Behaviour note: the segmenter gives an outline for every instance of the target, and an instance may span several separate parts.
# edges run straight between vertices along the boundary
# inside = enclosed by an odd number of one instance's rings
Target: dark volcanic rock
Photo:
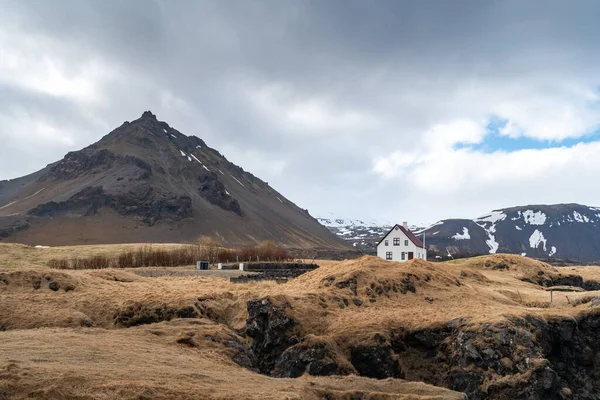
[[[248,317],[246,325],[246,335],[253,339],[250,354],[255,366],[261,373],[270,374],[273,369],[278,359],[286,349],[300,342],[295,329],[296,324],[295,320],[288,315],[287,312],[291,306],[285,301],[280,305],[274,305],[269,297],[261,300],[252,300],[248,302]]]
[[[355,371],[347,365],[339,355],[339,350],[329,343],[324,341],[311,341],[297,344],[286,350],[277,361],[274,369],[272,375],[278,377],[287,377],[295,378],[301,376],[306,373],[315,376],[346,375]]]
[[[227,211],[230,211],[242,217],[242,211],[239,204],[236,199],[235,199],[228,194],[223,183],[219,181],[215,173],[208,173],[197,178],[202,185],[199,189],[200,194],[211,203]]]
[[[55,165],[43,176],[39,180],[43,182],[50,179],[61,180],[67,180],[75,178],[79,176],[83,173],[90,173],[105,171],[112,168],[118,157],[112,152],[106,149],[96,151],[89,149],[84,150],[75,152],[70,152],[59,162]]]
[[[25,230],[29,227],[29,223],[27,217],[21,216],[7,216],[5,217],[0,217],[0,238],[8,238],[14,236],[20,232]]]
[[[373,346],[360,346],[356,347],[351,350],[351,363],[360,375],[378,379],[382,379],[391,377],[396,378],[403,378],[403,376],[398,359],[390,345],[375,345]]]
[[[191,199],[185,196],[175,197],[166,197],[156,193],[151,189],[138,189],[122,195],[113,195],[105,193],[102,187],[88,187],[77,193],[66,201],[58,203],[52,201],[40,205],[29,211],[29,215],[36,216],[55,216],[66,213],[74,213],[80,215],[90,216],[94,215],[103,207],[109,207],[123,215],[130,215],[142,217],[145,223],[152,225],[159,219],[170,218],[177,220],[192,216]]]
[[[158,304],[136,303],[119,310],[115,315],[114,320],[115,325],[126,327],[149,324],[164,321],[169,321],[174,318],[198,318],[199,314],[193,306],[179,308],[167,306],[166,304]]]

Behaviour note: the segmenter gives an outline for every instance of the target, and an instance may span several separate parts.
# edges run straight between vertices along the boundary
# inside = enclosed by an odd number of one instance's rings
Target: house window
[[[385,240],[385,246],[389,246],[389,240]]]
[[[392,252],[386,252],[386,260],[392,260]]]
[[[393,241],[393,245],[395,246],[399,246],[400,244],[400,238],[394,238]]]
[[[401,260],[405,260],[405,252],[402,252],[401,255]]]
[[[408,240],[405,240],[404,245],[406,246],[410,245],[409,244]]]

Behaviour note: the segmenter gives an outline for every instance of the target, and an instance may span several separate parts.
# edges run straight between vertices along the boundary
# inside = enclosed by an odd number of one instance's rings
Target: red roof
[[[421,240],[419,240],[409,229],[402,227],[404,226],[399,226],[401,231],[414,243],[417,247],[424,248],[424,246]]]
[[[396,224],[395,226],[391,228],[385,236],[381,239],[377,245],[379,245],[393,230],[397,227],[410,239],[412,243],[418,247],[423,248],[424,248],[422,241],[417,238],[410,230],[400,225]]]

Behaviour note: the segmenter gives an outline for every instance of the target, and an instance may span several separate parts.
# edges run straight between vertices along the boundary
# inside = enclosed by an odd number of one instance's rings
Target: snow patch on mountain
[[[582,223],[587,223],[590,221],[588,217],[577,212],[578,211],[573,211],[573,214],[575,221]]]
[[[530,247],[533,249],[537,249],[540,244],[543,244],[543,248],[545,252],[546,250],[546,242],[547,242],[542,232],[536,229],[530,237],[529,239]]]
[[[430,229],[436,226],[439,226],[444,224],[444,221],[439,221],[425,228],[418,228],[412,229],[411,227],[411,231],[416,235],[420,234],[425,231]]]
[[[485,230],[488,235],[488,240],[486,240],[486,244],[488,245],[490,254],[494,254],[498,251],[499,243],[495,240],[496,224],[497,222],[505,220],[507,215],[502,211],[495,210],[488,214],[478,218],[473,221],[480,226]]]
[[[506,215],[503,211],[499,211],[497,210],[490,213],[475,219],[474,222],[478,223],[484,223],[488,222],[494,225],[498,222],[503,220],[506,219]]]
[[[455,240],[464,240],[472,238],[470,237],[468,228],[464,227],[463,228],[463,234],[457,233],[451,237]]]
[[[525,210],[522,214],[522,215],[524,219],[525,223],[532,225],[544,225],[546,221],[547,217],[545,213],[541,212],[542,211],[535,212],[532,210]]]
[[[515,226],[516,230],[522,231],[521,230],[523,229],[521,228],[517,225]]]
[[[552,246],[550,251],[548,255],[551,257],[555,254],[556,254],[556,247],[554,246]]]
[[[245,187],[242,182],[237,179],[237,178],[230,174],[231,177],[242,186]]]
[[[354,219],[342,218],[331,215],[326,217],[318,217],[316,218],[322,225],[333,228],[348,227],[367,227],[386,228],[388,229],[395,225],[395,224],[389,221],[370,220],[368,221],[358,219]]]

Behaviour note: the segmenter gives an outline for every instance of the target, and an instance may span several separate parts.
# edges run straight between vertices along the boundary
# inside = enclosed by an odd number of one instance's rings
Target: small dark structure
[[[209,261],[198,261],[197,260],[196,269],[201,270],[208,270],[209,268]]]

